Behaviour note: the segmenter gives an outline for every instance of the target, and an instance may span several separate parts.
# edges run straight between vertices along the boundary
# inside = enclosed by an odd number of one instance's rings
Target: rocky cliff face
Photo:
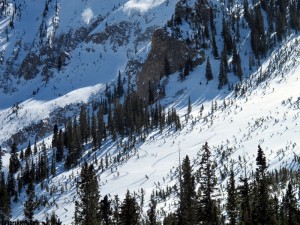
[[[194,66],[204,63],[204,52],[200,50],[197,50],[188,46],[184,40],[172,37],[167,33],[165,29],[157,29],[152,36],[151,49],[147,58],[137,75],[137,88],[138,92],[143,99],[147,100],[148,96],[149,88],[149,81],[153,87],[156,88],[158,83],[163,76],[170,74],[183,69],[188,59],[191,59],[193,67]]]

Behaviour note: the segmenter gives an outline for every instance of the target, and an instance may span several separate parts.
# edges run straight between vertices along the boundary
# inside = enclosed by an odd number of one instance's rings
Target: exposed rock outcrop
[[[191,59],[193,67],[204,62],[204,52],[199,50],[194,49],[189,47],[184,40],[177,39],[169,36],[167,32],[163,29],[158,29],[153,33],[152,40],[152,44],[151,49],[148,56],[141,69],[137,75],[137,87],[139,95],[144,99],[147,100],[148,96],[149,86],[149,81],[154,85],[158,83],[162,77],[168,73],[173,73],[183,68],[188,59]]]

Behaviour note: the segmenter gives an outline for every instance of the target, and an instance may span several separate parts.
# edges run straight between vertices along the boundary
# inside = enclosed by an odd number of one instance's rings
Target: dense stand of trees
[[[268,173],[267,168],[266,158],[263,151],[259,145],[256,161],[257,169],[251,178],[245,175],[237,181],[233,168],[230,171],[227,184],[227,197],[224,199],[226,215],[222,214],[220,210],[222,207],[214,189],[215,180],[214,175],[214,162],[210,160],[210,152],[207,143],[202,147],[202,156],[199,170],[193,174],[191,164],[188,156],[183,160],[182,167],[182,178],[179,196],[179,204],[177,212],[169,215],[164,219],[164,224],[212,224],[219,225],[223,224],[236,225],[243,225],[247,224],[252,225],[265,224],[281,225],[292,224],[300,224],[300,209],[298,203],[299,199],[293,186],[294,181],[285,179],[283,183],[288,183],[286,190],[280,201],[274,192],[275,180],[280,183],[279,178],[278,171]],[[284,169],[280,173],[286,173]]]
[[[266,57],[268,53],[273,50],[276,44],[281,42],[293,32],[297,33],[300,28],[300,1],[279,0],[277,1],[273,0],[267,1],[263,0],[253,1],[244,0],[242,4],[235,3],[231,0],[222,2],[223,5],[219,9],[207,0],[199,0],[193,5],[186,4],[186,1],[179,1],[173,17],[168,23],[172,37],[182,38],[183,34],[180,27],[184,21],[189,24],[191,28],[186,39],[186,44],[197,49],[211,49],[212,55],[220,62],[219,73],[214,77],[210,70],[208,61],[205,75],[208,81],[217,76],[219,82],[218,87],[220,89],[228,84],[228,73],[233,72],[241,81],[243,77],[243,68],[240,54],[241,40],[242,42],[240,29],[250,29],[250,39],[251,49],[245,51],[245,55],[249,55],[249,69],[252,70],[253,64],[260,65],[262,59]],[[184,80],[190,72],[187,61],[179,73],[179,79]],[[222,20],[222,29],[219,35],[215,24],[217,18]],[[222,36],[222,40],[216,40],[216,36]],[[218,45],[223,49],[219,55]]]
[[[278,171],[272,172],[268,172],[266,158],[263,151],[259,145],[256,160],[256,171],[248,176],[246,174],[237,180],[233,166],[228,175],[226,190],[227,194],[225,199],[220,199],[216,186],[217,180],[215,173],[216,163],[207,142],[200,151],[200,162],[195,163],[196,167],[193,166],[188,156],[184,158],[180,170],[178,183],[181,188],[177,189],[178,203],[178,207],[176,211],[165,216],[163,222],[166,225],[196,224],[215,225],[243,225],[247,224],[252,225],[260,224],[285,225],[296,225],[300,224],[300,209],[298,205],[298,198],[293,187],[293,180],[284,180],[287,186],[280,201],[278,197],[273,191],[274,180],[288,172],[283,169],[278,175]],[[147,224],[151,225],[156,224],[161,224],[158,220],[156,213],[157,198],[152,195],[148,210],[146,215],[141,213],[142,204],[138,203],[136,193],[127,192],[123,201],[119,200],[118,196],[111,200],[106,194],[100,201],[97,179],[92,165],[84,164],[82,168],[78,191],[80,197],[80,201],[76,202],[75,219],[76,224],[120,224],[124,225]]]

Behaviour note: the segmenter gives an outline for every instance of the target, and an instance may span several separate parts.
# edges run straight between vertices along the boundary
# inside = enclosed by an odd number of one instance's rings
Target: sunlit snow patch
[[[128,11],[130,12],[132,10],[137,10],[141,12],[145,12],[154,7],[156,7],[160,5],[166,1],[167,0],[131,0],[127,2],[124,7],[124,11]]]
[[[81,17],[82,15],[82,20],[87,24],[89,24],[90,21],[93,17],[94,16],[93,11],[89,8],[87,8],[82,12]]]

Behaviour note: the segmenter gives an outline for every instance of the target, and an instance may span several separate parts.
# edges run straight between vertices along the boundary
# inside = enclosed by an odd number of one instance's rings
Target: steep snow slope
[[[121,199],[127,190],[140,192],[142,187],[146,192],[146,207],[153,188],[163,188],[177,182],[179,149],[181,150],[181,158],[187,154],[195,158],[202,145],[207,141],[218,161],[220,169],[218,173],[225,173],[233,161],[237,177],[241,172],[241,167],[247,164],[247,172],[255,168],[255,158],[258,144],[262,145],[270,165],[270,169],[277,168],[283,165],[295,166],[293,159],[295,154],[300,154],[299,144],[299,84],[300,80],[299,48],[295,41],[297,37],[291,36],[290,41],[276,51],[244,85],[248,88],[247,94],[237,98],[224,87],[221,91],[217,90],[218,60],[211,60],[215,79],[206,85],[205,74],[205,65],[199,66],[181,83],[177,81],[178,74],[171,75],[166,90],[167,95],[161,102],[168,107],[174,106],[179,111],[184,127],[181,131],[164,130],[162,134],[155,130],[141,145],[124,157],[121,164],[112,166],[103,172],[98,171],[101,185],[101,195],[109,194],[112,196],[119,193]],[[9,30],[9,42],[5,36],[5,32],[1,33],[1,45],[4,52],[4,62],[18,52],[18,57],[13,60],[12,72],[18,69],[28,50],[38,54],[40,45],[39,28],[44,19],[47,33],[42,39],[54,48],[58,48],[67,58],[59,72],[55,67],[51,69],[53,78],[46,82],[41,74],[29,81],[12,75],[5,85],[7,93],[0,93],[0,142],[4,141],[21,128],[48,118],[50,111],[74,103],[87,102],[100,96],[100,91],[104,89],[105,84],[115,79],[119,70],[123,72],[128,61],[135,59],[144,60],[151,46],[150,40],[153,29],[164,25],[174,12],[174,7],[177,1],[159,0],[150,1],[146,0],[121,0],[112,2],[91,0],[74,2],[68,1],[58,1],[57,9],[54,1],[50,2],[48,12],[43,20],[42,13],[46,3],[33,1],[21,1],[21,19],[15,21],[14,30]],[[71,224],[74,213],[74,201],[76,197],[76,181],[80,168],[65,171],[60,163],[57,167],[57,176],[49,178],[46,183],[49,190],[37,188],[38,196],[45,195],[49,202],[46,207],[37,210],[36,219],[44,220],[46,214],[54,210],[65,224]],[[92,162],[96,156],[98,161],[107,154],[116,155],[120,148],[109,140],[102,148],[91,155],[86,153],[82,161]],[[13,205],[13,219],[23,219],[23,204],[27,196],[24,190],[21,195],[21,202]],[[243,55],[250,49],[248,38],[249,31],[245,29],[240,34],[246,40]],[[59,49],[59,37],[69,34],[73,38]],[[190,95],[193,104],[190,118],[186,120],[187,104]],[[10,13],[2,22],[2,32],[9,24]],[[175,198],[170,198],[164,210],[172,209]],[[44,140],[49,147],[51,144],[51,135]],[[6,153],[4,160],[6,167],[10,156]],[[219,34],[221,29],[221,16],[217,24]],[[247,65],[248,57],[242,57],[243,65]],[[257,82],[263,75],[267,77],[264,82]],[[189,26],[183,23],[183,30],[188,31]],[[203,104],[204,110],[201,117],[199,111]],[[17,44],[19,39],[22,44],[20,50]],[[229,154],[221,160],[224,151]],[[19,102],[18,107],[12,107],[15,102]],[[68,115],[73,115],[74,111],[70,110]],[[211,113],[212,104],[216,109]],[[102,39],[107,34],[115,34]],[[205,53],[210,56],[210,49]],[[7,65],[2,65],[4,72]],[[26,24],[31,24],[30,30]],[[163,202],[158,207],[164,207]],[[123,34],[120,30],[127,30]],[[236,82],[236,78],[229,77]]]
[[[108,194],[112,197],[118,194],[122,199],[127,190],[134,191],[141,196],[141,187],[145,192],[145,210],[147,207],[149,198],[153,190],[165,188],[178,182],[179,150],[182,158],[187,155],[193,158],[192,162],[197,165],[197,153],[205,142],[208,142],[218,163],[219,190],[221,195],[225,192],[223,188],[226,181],[220,179],[221,173],[226,174],[232,163],[237,177],[244,173],[245,168],[248,173],[255,168],[255,160],[257,152],[257,144],[261,145],[266,155],[270,170],[284,166],[291,168],[297,168],[298,164],[293,160],[296,155],[300,155],[300,125],[299,121],[300,111],[300,74],[299,47],[295,41],[300,39],[294,36],[287,44],[278,49],[263,66],[259,74],[254,74],[248,83],[249,91],[243,96],[235,97],[234,93],[223,89],[221,93],[217,95],[209,90],[217,85],[216,81],[212,81],[208,85],[204,84],[204,78],[200,78],[199,74],[203,74],[203,67],[196,68],[183,83],[178,83],[176,75],[172,76],[167,87],[167,96],[164,103],[177,108],[181,116],[181,120],[184,126],[182,130],[175,132],[171,129],[166,129],[161,134],[158,130],[151,133],[145,142],[123,157],[122,163],[112,165],[103,172],[98,170],[98,174],[101,186],[100,191],[102,196]],[[71,224],[74,213],[74,201],[77,197],[76,192],[76,178],[80,172],[80,167],[65,172],[61,164],[57,166],[58,175],[46,181],[48,187],[52,192],[51,196],[47,190],[37,189],[38,194],[47,196],[49,204],[44,208],[39,210],[34,218],[42,220],[46,214],[55,210],[57,214],[65,224]],[[101,150],[95,152],[90,155],[86,153],[82,161],[95,162],[96,157],[99,163],[101,158],[108,154],[115,157],[119,150],[117,144],[107,141]],[[174,209],[175,195],[165,203],[159,204],[160,213]],[[13,207],[13,219],[23,219],[23,206],[19,203]],[[187,119],[186,114],[187,110],[186,105],[189,95],[193,103],[191,115]],[[258,77],[266,73],[271,70],[270,77],[256,85]],[[21,196],[21,202],[25,202],[25,191]],[[204,110],[200,117],[200,108],[203,104]],[[49,146],[51,142],[51,137],[45,140]],[[288,54],[290,58],[287,62],[284,54]],[[211,113],[212,103],[215,109]],[[250,81],[254,85],[250,89]],[[278,62],[274,65],[274,58]]]
[[[0,47],[3,51],[3,63],[0,68],[3,72],[0,76],[2,81],[0,97],[2,100],[0,104],[0,143],[5,141],[20,129],[29,125],[37,123],[44,119],[49,117],[49,113],[58,108],[75,103],[86,102],[94,96],[99,97],[99,92],[103,90],[106,83],[114,82],[119,71],[123,72],[126,66],[139,52],[138,57],[146,57],[154,28],[164,26],[174,13],[176,1],[157,0],[129,1],[122,0],[116,1],[101,1],[90,0],[77,2],[63,1],[49,1],[43,2],[29,1],[17,1],[18,12],[14,24],[14,29],[9,29],[8,40],[5,36],[5,32],[1,33],[2,37]],[[38,74],[34,74],[34,68],[31,75],[36,75],[35,79],[26,80],[18,75],[19,69],[29,53],[38,55],[42,54],[41,49],[52,52],[39,56],[44,65],[37,66]],[[60,53],[65,57],[61,71],[57,69],[53,60],[57,60]],[[2,28],[9,27],[12,12],[3,19]],[[53,65],[47,69],[52,78],[46,79],[42,68],[49,65]],[[46,2],[49,2],[47,14],[43,15]],[[16,104],[18,104],[18,112],[16,113]],[[14,9],[13,3],[9,8]],[[42,32],[47,33],[40,37]],[[35,111],[31,112],[32,107]]]

